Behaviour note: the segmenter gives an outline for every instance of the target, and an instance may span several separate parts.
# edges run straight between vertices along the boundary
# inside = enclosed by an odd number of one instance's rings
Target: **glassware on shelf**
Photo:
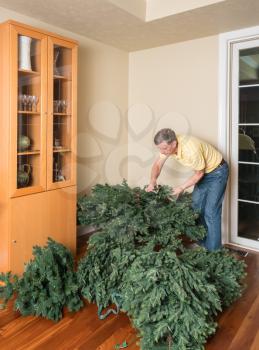
[[[65,100],[61,100],[61,105],[60,103],[61,107],[61,111],[62,113],[66,113],[67,111],[67,101]]]
[[[58,163],[59,162],[55,162],[54,165],[53,171],[54,175],[54,181],[57,182],[61,181],[65,181],[65,176],[63,175]]]
[[[28,111],[32,111],[33,97],[32,95],[29,95],[27,96],[28,100]]]
[[[27,111],[28,109],[28,101],[29,103],[28,95],[24,94],[22,95],[23,97],[23,111]]]
[[[60,101],[58,100],[54,100],[53,103],[53,112],[55,113],[59,113],[59,109]]]
[[[37,112],[37,105],[39,101],[39,97],[35,95],[33,95],[32,98],[32,110],[33,112]]]
[[[54,181],[58,181],[58,173],[59,171],[58,164],[59,163],[55,162],[53,170],[54,180]]]
[[[18,97],[18,110],[23,111],[24,107],[24,98],[22,94],[19,94]]]
[[[59,138],[55,138],[54,141],[54,147],[57,148],[62,148],[60,139]]]
[[[53,103],[53,112],[56,113],[65,113],[67,112],[67,108],[68,104],[66,100],[54,100]]]
[[[39,101],[39,97],[34,95],[20,94],[18,96],[18,108],[20,111],[37,112],[37,105]]]

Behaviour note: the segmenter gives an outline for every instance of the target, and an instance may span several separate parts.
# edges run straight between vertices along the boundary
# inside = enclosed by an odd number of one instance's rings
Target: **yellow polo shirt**
[[[205,173],[209,173],[215,169],[220,163],[223,157],[222,157],[221,153],[216,150],[213,146],[199,139],[192,136],[186,135],[177,135],[178,146],[177,153],[170,155],[175,159],[185,166],[197,171],[204,169]],[[167,155],[160,154],[160,158],[165,158]]]

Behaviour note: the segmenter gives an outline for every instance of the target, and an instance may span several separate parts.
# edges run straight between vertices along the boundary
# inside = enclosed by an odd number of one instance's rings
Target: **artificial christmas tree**
[[[167,339],[171,339],[172,350],[193,350],[203,349],[206,339],[216,330],[215,316],[223,307],[231,304],[241,293],[245,267],[243,262],[238,260],[223,249],[216,252],[209,252],[202,248],[190,250],[184,246],[182,237],[186,236],[193,240],[200,240],[205,236],[205,230],[198,222],[198,214],[191,209],[191,196],[186,194],[177,200],[171,196],[171,188],[164,186],[159,188],[156,193],[148,193],[139,188],[131,188],[125,183],[116,186],[102,185],[95,186],[91,196],[83,197],[78,202],[79,209],[78,214],[80,224],[94,225],[99,231],[90,237],[87,253],[80,262],[78,268],[78,278],[83,296],[92,302],[96,302],[99,308],[99,313],[110,304],[114,302],[129,315],[141,338],[141,350],[149,350],[163,347]]]
[[[82,307],[83,303],[80,296],[76,274],[74,270],[74,263],[72,255],[70,251],[62,245],[49,238],[46,246],[42,247],[34,246],[33,251],[34,259],[29,262],[25,267],[25,271],[21,277],[13,276],[9,273],[0,275],[0,281],[4,282],[4,286],[0,287],[0,297],[4,302],[3,306],[12,296],[15,291],[18,294],[15,302],[15,309],[20,311],[23,316],[30,315],[41,316],[56,321],[62,318],[62,313],[64,306],[67,306],[69,311],[77,311]]]

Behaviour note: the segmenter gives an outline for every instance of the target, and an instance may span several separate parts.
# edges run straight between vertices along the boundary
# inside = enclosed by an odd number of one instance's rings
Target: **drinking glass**
[[[23,111],[24,109],[24,103],[23,96],[24,95],[20,94],[18,96],[18,110]]]
[[[28,95],[24,94],[22,96],[23,102],[23,106],[24,106],[23,110],[26,111],[28,110]]]
[[[66,113],[67,111],[67,102],[68,101],[64,100],[59,101],[61,102],[61,111],[62,113]]]
[[[28,110],[31,111],[32,111],[33,100],[33,96],[32,95],[28,95]]]
[[[37,112],[37,105],[39,101],[39,97],[35,95],[33,95],[32,98],[32,111]]]
[[[58,100],[54,100],[53,103],[53,113],[58,113],[59,111],[59,101]]]

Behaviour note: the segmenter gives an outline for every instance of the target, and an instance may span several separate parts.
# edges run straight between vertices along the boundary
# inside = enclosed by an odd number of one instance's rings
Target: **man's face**
[[[168,156],[169,155],[176,153],[177,147],[177,141],[173,141],[172,143],[168,144],[168,143],[164,141],[157,145],[157,146],[161,154]]]

